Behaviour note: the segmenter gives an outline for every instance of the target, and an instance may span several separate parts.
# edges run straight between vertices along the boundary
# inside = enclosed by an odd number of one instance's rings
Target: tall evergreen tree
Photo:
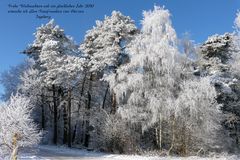
[[[111,16],[106,16],[103,21],[96,21],[96,25],[93,29],[89,30],[85,36],[84,42],[80,45],[80,49],[87,55],[88,59],[88,71],[87,75],[88,83],[87,100],[86,109],[88,110],[96,104],[100,104],[105,109],[107,96],[111,92],[111,112],[115,114],[116,108],[116,100],[115,93],[109,90],[109,85],[104,82],[96,82],[102,78],[110,75],[114,73],[119,66],[126,61],[128,57],[125,52],[125,47],[133,38],[137,31],[136,27],[133,20],[129,17],[125,16],[121,13],[116,11],[113,11]],[[96,100],[100,101],[99,100],[100,95],[103,95],[101,99],[104,99],[100,102],[96,102]],[[89,128],[89,119],[86,122],[86,128]],[[101,85],[101,89],[98,91],[96,89],[98,85]],[[86,137],[89,137],[89,132],[90,131],[86,130]],[[88,138],[86,138],[86,147],[88,144]],[[89,114],[85,116],[89,118]],[[95,90],[92,90],[94,86]],[[105,86],[105,89],[102,87]]]
[[[25,53],[35,60],[35,68],[39,70],[42,81],[46,87],[52,91],[53,110],[54,116],[54,136],[53,141],[55,145],[57,143],[58,131],[58,106],[59,104],[57,92],[59,90],[67,90],[68,94],[68,126],[69,146],[71,146],[71,100],[72,100],[71,93],[73,87],[76,83],[78,79],[83,68],[84,63],[84,59],[79,52],[78,48],[74,43],[72,39],[64,34],[64,30],[55,25],[53,19],[48,23],[38,28],[35,34],[36,38],[34,42],[24,53]]]

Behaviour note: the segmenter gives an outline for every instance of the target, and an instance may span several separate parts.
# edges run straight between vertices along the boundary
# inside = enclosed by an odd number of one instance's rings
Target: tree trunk
[[[168,150],[168,154],[169,156],[174,147],[175,139],[175,116],[173,116],[172,127],[172,140],[170,149]]]
[[[45,116],[44,103],[44,98],[42,94],[41,97],[41,107],[42,111],[41,116],[41,126],[42,130],[45,130]]]
[[[91,103],[92,97],[91,95],[92,91],[92,87],[93,75],[94,74],[90,73],[89,81],[88,92],[88,99],[86,108],[87,110],[86,109],[86,113],[85,128],[84,126],[85,130],[84,141],[84,146],[87,147],[89,146],[89,141],[90,137],[89,130],[89,123],[90,113]]]
[[[56,146],[57,142],[58,136],[58,126],[57,122],[58,120],[57,121],[58,117],[57,118],[58,114],[57,104],[56,97],[56,92],[55,85],[52,85],[53,97],[53,101],[54,115],[54,133],[53,142]]]
[[[187,125],[183,124],[182,131],[182,140],[181,151],[181,155],[184,156],[187,154],[187,148],[186,137],[187,131],[186,126]]]
[[[67,133],[68,135],[68,116],[66,107],[64,104],[63,113],[63,124],[64,122],[63,127],[64,127],[63,130],[64,128],[63,134],[64,132],[63,139],[63,144],[67,144],[67,138],[68,140],[67,136],[68,137]]]
[[[76,138],[78,141],[80,138],[80,142],[82,145],[83,141],[83,135],[84,137],[83,128],[85,126],[77,123],[82,123],[80,122],[84,123],[84,119],[83,121],[79,120],[76,123],[74,132],[73,133],[72,142],[74,142]],[[86,82],[87,78],[87,73],[85,73],[84,76],[81,88],[79,84],[80,92],[80,94],[78,108],[77,116],[80,117],[80,110],[82,106],[82,99],[84,92]],[[77,134],[77,127],[78,125],[82,127],[81,132]]]
[[[80,95],[78,109],[78,113],[79,115],[79,111],[81,107],[82,96],[83,96],[85,85],[87,77],[87,74],[85,74],[83,79],[83,83],[82,83]]]
[[[155,128],[155,135],[157,146],[160,151],[162,151],[162,127],[161,116],[159,119],[159,126]]]
[[[155,131],[155,137],[157,148],[159,145],[159,136],[158,133],[159,135],[158,129],[156,126]]]
[[[81,144],[84,144],[85,128],[85,116],[83,116],[83,120],[80,122],[82,122],[81,127],[82,127],[80,139]]]
[[[105,107],[105,103],[108,92],[109,88],[109,83],[105,92],[103,101],[102,108],[103,110]]]
[[[236,137],[236,141],[235,139],[237,146],[239,142],[238,135],[238,123],[235,123],[234,127],[235,126]]]
[[[159,125],[159,150],[162,151],[162,123],[161,118],[161,114],[160,112]]]
[[[114,114],[115,114],[117,109],[116,106],[116,94],[112,89],[112,108],[111,113]]]
[[[72,137],[72,144],[75,140],[77,131],[77,124],[79,123],[76,123],[74,127],[74,129]]]
[[[86,108],[89,110],[91,107],[91,103],[92,97],[91,92],[92,94],[92,84],[93,76],[91,72],[90,74],[89,81],[88,92],[87,97],[88,95],[87,100],[87,104]]]
[[[11,160],[17,160],[18,150],[18,144],[17,144],[19,137],[17,133],[15,133],[12,140],[12,149]]]
[[[90,137],[89,130],[89,121],[87,120],[85,124],[85,131],[84,142],[84,146],[87,147],[89,146],[89,141]]]
[[[84,92],[85,82],[86,82],[87,74],[85,74],[84,77],[81,90],[80,96],[82,96]]]
[[[71,122],[71,89],[69,89],[68,92],[68,147],[71,147],[72,145],[72,134],[71,129],[72,131]]]

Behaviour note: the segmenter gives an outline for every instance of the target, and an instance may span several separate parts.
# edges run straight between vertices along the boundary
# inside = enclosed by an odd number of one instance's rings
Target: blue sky
[[[82,14],[51,14],[50,16],[55,19],[56,23],[65,30],[65,33],[73,37],[78,44],[83,40],[85,32],[94,26],[97,19],[102,20],[105,15],[110,15],[113,10],[119,10],[125,15],[130,16],[139,28],[141,26],[140,21],[142,18],[142,10],[149,10],[153,8],[154,4],[164,6],[171,11],[173,25],[176,30],[179,37],[181,37],[185,32],[189,32],[192,39],[199,43],[203,42],[209,36],[217,33],[220,34],[233,31],[233,23],[237,10],[240,9],[240,0],[160,0],[0,0],[0,19],[1,23],[0,32],[0,72],[2,72],[10,67],[20,63],[25,57],[18,53],[25,49],[34,39],[33,33],[35,32],[37,27],[49,21],[45,19],[37,19],[35,14],[7,14],[8,4],[48,4],[46,3],[55,4],[75,4],[77,3],[82,4],[91,3],[96,6],[92,9],[88,9]],[[0,93],[4,92],[2,87],[0,84]]]

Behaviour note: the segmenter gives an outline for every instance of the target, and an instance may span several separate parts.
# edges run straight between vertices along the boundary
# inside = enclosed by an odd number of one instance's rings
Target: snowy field
[[[239,160],[240,158],[239,156],[231,155],[233,156],[224,156],[208,158],[194,157],[184,157],[186,158],[180,157],[166,157],[148,156],[128,155],[107,154],[103,153],[86,151],[87,150],[70,149],[61,147],[49,146],[39,146],[37,149],[25,151],[25,153],[21,153],[20,160],[216,160],[214,159],[221,160]]]

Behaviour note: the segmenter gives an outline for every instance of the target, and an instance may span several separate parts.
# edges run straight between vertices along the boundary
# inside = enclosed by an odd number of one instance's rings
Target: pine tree
[[[91,72],[103,72],[107,74],[109,72],[113,72],[121,63],[121,56],[124,56],[124,49],[126,44],[133,38],[137,31],[136,27],[133,20],[129,17],[125,16],[121,13],[117,11],[113,11],[110,17],[106,16],[103,21],[96,21],[96,27],[86,32],[84,43],[81,44],[80,48],[83,52],[87,54],[89,58],[89,67]]]
[[[32,58],[35,60],[35,68],[39,70],[41,80],[46,87],[52,91],[53,110],[54,116],[54,137],[53,141],[55,145],[57,143],[58,123],[57,117],[58,115],[58,106],[60,102],[58,100],[57,90],[67,90],[68,94],[67,98],[68,100],[68,134],[69,138],[68,145],[71,146],[71,102],[72,98],[71,96],[71,92],[74,86],[78,82],[78,78],[81,76],[80,74],[83,69],[84,61],[85,61],[72,39],[64,34],[64,30],[55,24],[53,20],[48,23],[38,28],[35,34],[36,38],[34,42],[24,53],[28,54]]]
[[[135,25],[133,20],[119,12],[113,11],[111,16],[107,17],[102,21],[96,21],[96,25],[93,29],[89,30],[85,36],[84,42],[80,45],[80,49],[86,54],[88,58],[87,77],[88,81],[87,96],[86,109],[89,110],[96,104],[100,104],[105,109],[107,96],[110,91],[111,94],[111,112],[115,114],[116,108],[116,102],[115,93],[109,90],[109,85],[105,82],[96,82],[102,78],[110,75],[114,73],[119,66],[127,60],[127,57],[125,53],[125,45],[129,43],[137,32],[137,29]],[[89,145],[88,144],[89,131],[86,129],[86,141],[85,146]],[[100,99],[104,99],[100,102],[95,102],[94,99],[99,100],[100,95],[105,95]],[[98,84],[102,88],[98,91],[92,88],[98,88]],[[86,120],[86,128],[88,128],[89,120]],[[86,118],[90,116],[87,110]],[[104,90],[103,86],[106,88]]]

